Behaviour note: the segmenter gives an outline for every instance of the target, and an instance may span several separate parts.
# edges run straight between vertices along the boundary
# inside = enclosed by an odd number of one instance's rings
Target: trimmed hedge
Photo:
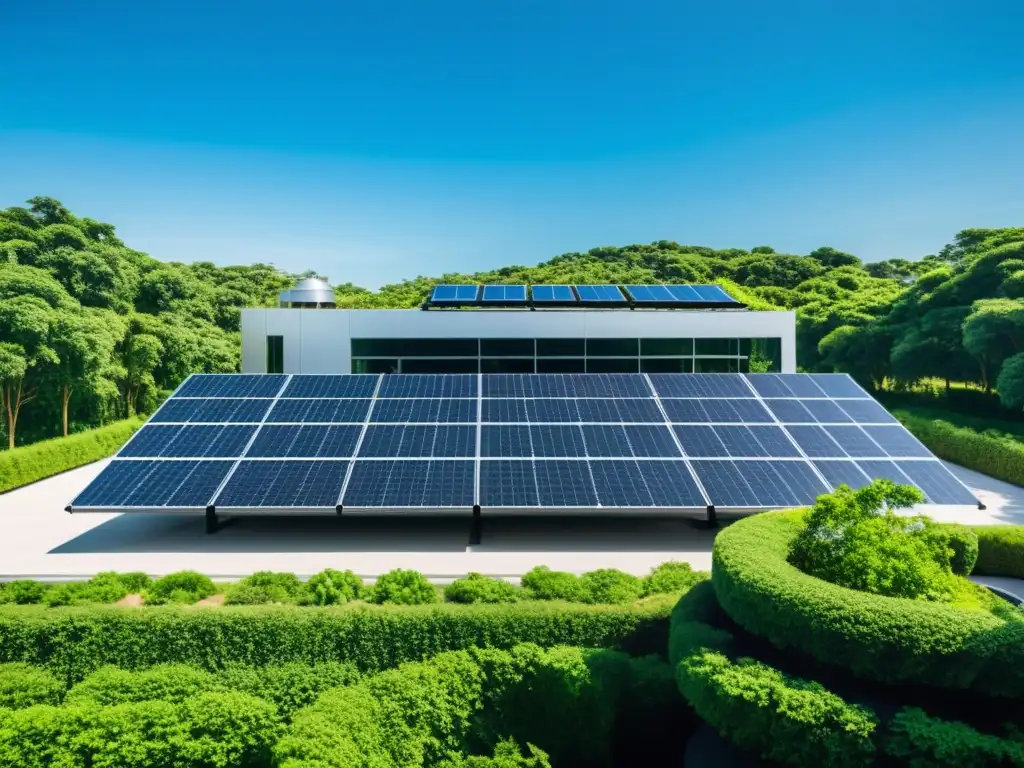
[[[9,450],[0,451],[0,492],[4,492],[110,456],[117,451],[144,422],[144,417],[135,417],[110,424],[106,426]]]
[[[991,435],[963,427],[959,427],[945,421],[927,418],[904,411],[892,412],[908,429],[938,457],[1019,486],[1024,486],[1024,443],[1008,437]]]
[[[720,613],[711,583],[695,585],[672,613],[670,636],[670,658],[676,665],[676,678],[680,691],[704,720],[736,745],[770,760],[797,766],[871,766],[877,752],[873,740],[878,724],[874,714],[865,708],[847,702],[815,682],[789,676],[767,665],[748,658],[730,659],[733,640],[730,633],[713,625],[720,622]]]
[[[972,529],[978,538],[978,558],[973,572],[980,575],[1015,577],[1024,579],[1024,526],[1003,525],[1001,526],[977,526]]]
[[[349,661],[365,672],[385,669],[442,652],[475,646],[508,648],[529,641],[545,647],[562,644],[625,649],[635,654],[663,653],[667,643],[668,616],[675,596],[656,596],[628,606],[594,606],[528,602],[506,605],[367,606],[304,608],[289,606],[224,607],[211,611],[169,606],[138,610],[110,606],[45,608],[37,606],[0,607],[0,661],[22,661],[47,668],[68,684],[107,664],[136,670],[165,662],[188,663],[211,671],[233,663],[262,666],[287,662]]]
[[[38,704],[58,704],[64,692],[64,687],[48,670],[21,663],[0,664],[0,708],[18,709]]]
[[[1024,614],[1009,610],[1005,619],[984,611],[969,611],[942,604],[874,595],[844,588],[805,574],[787,562],[788,546],[802,526],[802,512],[768,513],[740,520],[719,533],[714,543],[712,581],[721,608],[740,626],[780,647],[800,650],[827,664],[841,664],[860,677],[890,683],[924,684],[1009,697],[1024,697]]]
[[[892,720],[885,748],[886,754],[904,762],[912,768],[933,768],[938,765],[953,768],[988,768],[992,766],[1024,767],[1024,741],[982,733],[963,723],[947,721],[931,717],[918,708],[903,708]]]

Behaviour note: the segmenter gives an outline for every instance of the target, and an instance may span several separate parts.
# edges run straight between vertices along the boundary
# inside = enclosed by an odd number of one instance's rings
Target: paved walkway
[[[101,471],[106,462],[100,462],[0,495],[0,578],[82,578],[104,570],[129,571],[140,570],[155,575],[191,568],[225,581],[261,570],[291,571],[305,577],[328,567],[353,570],[367,579],[397,567],[417,569],[440,583],[472,571],[515,578],[539,563],[576,573],[608,566],[642,575],[661,562],[673,559],[688,562],[696,569],[710,569],[713,534],[684,520],[610,518],[606,517],[485,518],[482,545],[469,548],[469,519],[417,517],[363,518],[310,517],[300,518],[240,517],[214,535],[206,535],[201,517],[160,515],[66,514],[64,506]],[[1024,490],[963,469],[951,467],[968,485],[978,490],[988,509],[930,508],[934,518],[975,524],[1024,523]]]

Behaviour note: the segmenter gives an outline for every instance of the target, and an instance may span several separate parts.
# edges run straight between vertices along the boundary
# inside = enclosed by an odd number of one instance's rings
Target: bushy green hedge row
[[[1024,486],[1024,443],[1007,436],[988,434],[964,427],[959,427],[945,421],[927,418],[904,411],[895,411],[894,415],[923,443],[936,455],[943,459],[1017,485]]]
[[[680,706],[669,665],[605,650],[558,647],[545,650],[529,643],[509,650],[481,649],[443,653],[428,661],[407,664],[365,679],[356,685],[329,691],[310,707],[298,712],[274,751],[282,768],[344,768],[355,765],[417,768],[450,760],[463,765],[460,752],[483,753],[507,737],[538,747],[551,756],[552,762],[605,766],[610,764],[611,735],[616,717],[633,707],[641,718]]]
[[[886,740],[885,749],[886,754],[914,768],[990,768],[994,766],[1011,766],[1018,768],[1024,766],[1024,739],[1019,732],[1011,732],[1005,737],[982,733],[963,723],[947,721],[931,717],[918,708],[903,708],[892,720]],[[998,719],[999,711],[993,711],[993,717]]]
[[[1024,696],[1024,615],[1012,610],[1005,619],[983,610],[965,610],[938,603],[879,596],[844,588],[804,574],[786,561],[790,543],[801,528],[802,513],[768,513],[739,521],[720,532],[714,542],[712,582],[721,607],[739,625],[779,647],[800,650],[826,663],[846,665],[855,675],[888,683],[917,683],[1011,697]]]
[[[1001,526],[977,526],[972,529],[978,538],[978,558],[973,572],[980,575],[1013,577],[1024,579],[1024,526],[1003,525]]]
[[[141,416],[116,422],[106,426],[74,434],[0,452],[0,492],[4,492],[110,456],[118,450],[144,421]]]
[[[847,702],[817,683],[789,676],[769,666],[748,658],[732,658],[733,639],[730,633],[714,625],[722,623],[712,584],[699,584],[684,596],[672,614],[670,636],[670,658],[676,665],[676,677],[679,689],[701,718],[736,745],[773,761],[796,766],[870,766],[875,759],[876,747],[873,740],[878,724],[875,715],[865,708]]]
[[[419,660],[441,652],[475,646],[508,648],[529,641],[545,647],[562,644],[591,647],[624,648],[634,653],[663,653],[667,643],[667,618],[675,596],[657,596],[626,606],[593,606],[528,601],[511,605],[353,606],[310,608],[287,606],[227,607],[209,610],[172,606],[135,610],[104,606],[48,608],[36,606],[0,606],[0,662],[21,661],[48,668],[64,681],[75,681],[107,663],[128,669],[140,669],[164,662],[181,662],[212,670],[235,662],[259,666],[295,661],[350,661],[366,672],[387,669],[406,661]]]

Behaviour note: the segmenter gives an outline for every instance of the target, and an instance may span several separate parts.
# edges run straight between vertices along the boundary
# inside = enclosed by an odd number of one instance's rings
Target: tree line
[[[719,283],[754,309],[791,309],[797,313],[797,359],[802,370],[847,372],[873,388],[905,387],[926,378],[971,383],[998,394],[1008,407],[1024,408],[1024,228],[964,230],[939,253],[916,259],[895,258],[866,264],[854,255],[824,246],[804,255],[778,253],[768,246],[745,249],[715,249],[667,241],[562,254],[536,266],[509,266],[479,273],[420,276],[371,291],[347,282],[334,287],[339,308],[410,308],[420,306],[436,283]],[[75,215],[53,198],[35,197],[26,206],[0,210],[0,392],[3,402],[2,427],[11,446],[61,434],[151,409],[161,396],[191,373],[237,371],[240,363],[239,310],[244,307],[272,306],[297,277],[267,264],[219,267],[209,262],[165,263],[124,245],[111,225]]]

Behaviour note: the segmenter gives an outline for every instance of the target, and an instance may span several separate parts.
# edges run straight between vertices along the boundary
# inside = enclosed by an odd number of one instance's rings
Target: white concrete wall
[[[242,371],[248,373],[266,372],[266,335],[284,335],[284,373],[349,373],[351,369],[351,338],[782,338],[782,372],[796,372],[795,312],[633,310],[461,311],[291,309],[242,309]]]

